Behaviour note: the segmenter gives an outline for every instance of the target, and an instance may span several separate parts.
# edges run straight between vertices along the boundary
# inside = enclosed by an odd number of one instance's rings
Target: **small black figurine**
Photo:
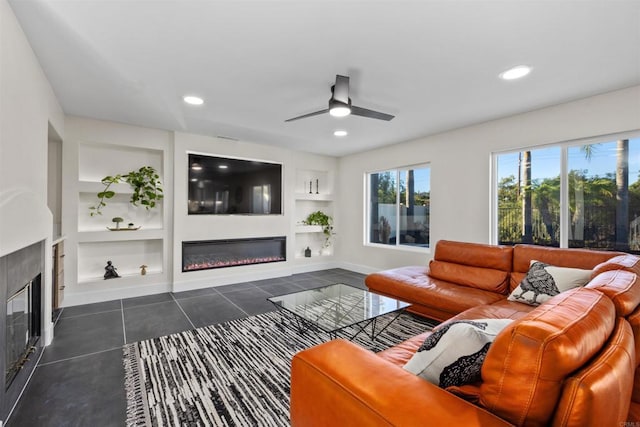
[[[107,261],[107,265],[105,267],[105,271],[104,278],[105,280],[114,278],[118,278],[120,277],[117,272],[117,268],[112,265],[112,261]]]

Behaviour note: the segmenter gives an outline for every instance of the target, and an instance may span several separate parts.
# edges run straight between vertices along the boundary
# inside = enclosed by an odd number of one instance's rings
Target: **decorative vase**
[[[311,257],[311,249],[308,247],[307,247],[304,252],[304,256],[307,257]]]

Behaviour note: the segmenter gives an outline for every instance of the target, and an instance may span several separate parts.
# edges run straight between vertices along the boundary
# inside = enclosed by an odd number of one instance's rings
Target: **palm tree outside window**
[[[640,252],[640,133],[567,144],[561,144],[512,153],[500,153],[495,155],[497,196],[496,225],[496,242],[503,244],[530,243],[547,246]]]

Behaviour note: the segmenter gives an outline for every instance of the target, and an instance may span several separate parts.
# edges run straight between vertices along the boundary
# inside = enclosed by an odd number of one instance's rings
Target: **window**
[[[561,151],[559,147],[551,147],[542,149],[499,155],[497,163],[498,169],[498,220],[499,240],[500,244],[530,243],[548,246],[559,246],[560,202],[559,184]]]
[[[367,243],[397,246],[429,248],[430,174],[428,165],[419,167],[371,173],[367,175],[368,189],[368,204]]]
[[[512,153],[495,154],[497,207],[495,216],[497,242],[501,244],[530,243],[547,246],[640,252],[640,135],[620,135],[605,139],[591,140]]]

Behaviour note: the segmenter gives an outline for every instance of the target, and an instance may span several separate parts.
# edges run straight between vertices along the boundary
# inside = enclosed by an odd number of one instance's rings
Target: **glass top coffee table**
[[[329,334],[331,338],[336,338],[337,334],[344,329],[352,326],[356,328],[356,332],[348,339],[353,339],[371,325],[370,337],[373,340],[391,324],[411,304],[395,299],[377,294],[352,286],[344,284],[334,284],[330,285],[268,298],[281,312],[292,314],[300,332],[312,329],[320,330]],[[376,332],[376,321],[379,317],[391,313],[396,313],[389,322]]]

